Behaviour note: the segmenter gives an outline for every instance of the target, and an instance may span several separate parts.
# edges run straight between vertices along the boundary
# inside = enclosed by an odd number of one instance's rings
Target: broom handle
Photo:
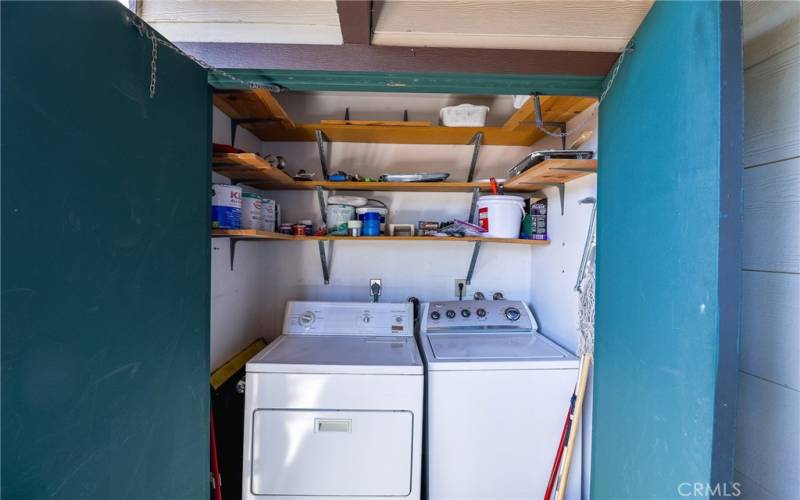
[[[564,500],[571,461],[575,445],[576,437],[581,431],[580,424],[583,404],[591,361],[591,354],[583,354],[581,359],[580,376],[576,398],[576,403],[572,426],[564,459],[563,472],[560,479],[557,491],[557,500]]]

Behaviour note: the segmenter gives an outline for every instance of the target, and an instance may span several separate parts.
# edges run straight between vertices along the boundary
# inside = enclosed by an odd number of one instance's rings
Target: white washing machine
[[[514,500],[543,498],[560,438],[567,410],[577,379],[579,362],[577,358],[537,332],[537,324],[528,307],[522,301],[481,301],[434,302],[424,305],[420,328],[420,342],[427,369],[426,422],[426,484],[428,498],[432,500],[457,499]],[[566,498],[581,498],[581,452],[579,440],[573,458]]]
[[[247,363],[246,372],[243,496],[248,499],[319,499],[336,498],[383,499],[397,497],[418,499],[420,491],[423,397],[423,367],[414,336],[411,304],[306,302],[288,302],[281,335]]]

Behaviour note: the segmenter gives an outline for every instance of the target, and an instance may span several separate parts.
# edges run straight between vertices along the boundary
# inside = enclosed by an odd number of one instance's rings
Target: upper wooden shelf
[[[535,126],[533,101],[529,100],[499,127],[447,127],[434,125],[426,121],[388,121],[322,120],[318,123],[299,124],[293,121],[272,94],[262,88],[243,91],[220,91],[214,95],[214,104],[226,114],[263,141],[316,141],[316,130],[322,130],[331,141],[400,144],[432,144],[467,145],[478,131],[483,133],[482,145],[529,146],[543,137],[544,133]],[[595,98],[564,96],[541,96],[542,119],[547,122],[566,122],[595,103]]]
[[[258,155],[251,153],[219,154],[213,156],[213,170],[237,183],[244,183],[259,189],[272,190],[312,190],[318,187],[333,190],[360,191],[403,191],[426,192],[469,192],[477,188],[485,192],[492,190],[488,182],[417,182],[413,183],[391,182],[343,182],[321,181],[296,181]],[[509,192],[534,192],[554,183],[565,183],[596,171],[598,160],[574,160],[552,159],[543,162],[531,168],[522,174],[505,182],[505,189]]]
[[[211,231],[213,237],[230,237],[240,239],[294,241],[396,241],[439,242],[481,242],[530,245],[548,245],[550,240],[532,240],[512,238],[495,238],[466,236],[462,237],[412,236],[364,236],[360,237],[338,236],[296,236],[277,233],[246,229],[230,230],[215,229]]]

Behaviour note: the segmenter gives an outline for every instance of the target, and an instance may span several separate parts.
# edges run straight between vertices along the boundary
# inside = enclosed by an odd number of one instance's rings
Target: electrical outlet
[[[456,297],[462,296],[465,297],[467,296],[467,289],[468,287],[465,279],[455,279],[455,284],[454,293]],[[459,285],[463,285],[463,289],[460,290]]]

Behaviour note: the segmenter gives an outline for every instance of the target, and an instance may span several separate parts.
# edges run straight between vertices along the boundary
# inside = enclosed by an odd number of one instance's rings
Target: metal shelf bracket
[[[239,242],[244,240],[236,238],[229,238],[229,249],[230,265],[230,269],[233,273],[234,267],[236,244]]]
[[[473,182],[474,173],[476,166],[480,149],[484,136],[483,132],[479,131],[472,138],[467,145],[474,145],[473,155],[472,156],[468,175],[467,182]]]
[[[326,285],[330,283],[330,268],[332,263],[333,241],[330,241],[328,249],[327,256],[323,240],[318,241],[318,246],[320,258],[324,281]]]
[[[481,243],[480,241],[476,241],[474,245],[472,254],[465,282],[468,285],[470,285],[474,272],[475,265],[480,251]]]
[[[241,118],[243,119],[231,118],[230,121],[230,134],[231,140],[230,145],[235,148],[235,140],[237,133],[238,126],[243,124],[277,122],[281,121],[281,118],[271,117],[269,118]]]
[[[330,144],[330,140],[326,135],[320,128],[315,131],[316,136],[316,140],[318,148],[323,179],[324,180],[328,180],[329,177],[327,160],[325,148],[325,143]]]
[[[557,127],[560,132],[560,137],[562,145],[562,149],[566,150],[567,124],[564,122],[544,121],[541,108],[540,95],[539,93],[533,93],[532,97],[534,101],[534,107],[535,123],[538,128],[544,130],[545,127]]]
[[[561,215],[563,216],[565,212],[565,183],[549,183],[545,182],[543,183],[537,183],[543,186],[553,186],[558,188],[559,195],[560,201]]]
[[[467,222],[473,223],[476,208],[478,199],[480,195],[480,188],[475,188],[473,189],[470,207]]]

